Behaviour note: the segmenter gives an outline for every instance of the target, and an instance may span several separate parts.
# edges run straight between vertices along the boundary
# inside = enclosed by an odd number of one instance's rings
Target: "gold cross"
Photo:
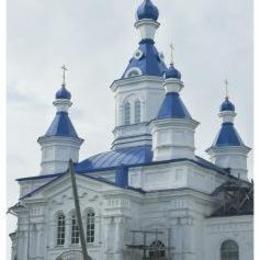
[[[65,87],[66,83],[66,73],[68,70],[66,66],[64,64],[61,68],[63,71],[63,83],[62,83]]]
[[[227,79],[226,78],[224,82],[225,84],[225,97],[228,98],[228,87],[229,83]]]
[[[173,53],[175,49],[173,43],[170,43],[171,55],[171,63],[169,64],[173,65],[174,64],[174,60]]]

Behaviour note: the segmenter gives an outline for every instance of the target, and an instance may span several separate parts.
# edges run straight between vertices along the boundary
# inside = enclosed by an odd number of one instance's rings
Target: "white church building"
[[[17,228],[10,236],[12,243],[12,260],[72,260],[82,259],[78,225],[75,210],[70,176],[68,172],[68,163],[71,158],[74,163],[82,216],[88,252],[93,260],[138,260],[147,259],[182,260],[253,260],[253,182],[248,180],[247,159],[250,148],[244,144],[235,127],[236,108],[228,96],[223,100],[218,115],[222,119],[222,123],[214,141],[207,150],[210,157],[210,161],[197,156],[194,144],[195,132],[199,122],[193,118],[181,98],[181,92],[185,85],[173,61],[167,66],[162,55],[155,46],[155,34],[160,25],[158,8],[150,0],[146,0],[137,8],[135,27],[140,34],[138,47],[120,79],[116,79],[110,87],[115,99],[115,117],[114,140],[110,150],[92,156],[82,161],[78,161],[80,148],[84,141],[77,132],[69,116],[72,98],[65,81],[57,92],[53,103],[57,110],[56,114],[46,133],[37,139],[42,153],[41,172],[36,176],[17,179],[20,186],[20,196],[18,202],[8,210],[17,215]]]

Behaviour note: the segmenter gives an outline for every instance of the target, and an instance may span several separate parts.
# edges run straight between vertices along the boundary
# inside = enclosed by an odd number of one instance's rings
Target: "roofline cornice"
[[[151,76],[143,75],[141,76],[140,76],[129,78],[120,79],[116,80],[112,83],[110,87],[113,92],[115,92],[118,87],[121,86],[135,84],[141,82],[148,81],[153,82],[157,82],[163,84],[164,80],[162,77],[155,76]]]

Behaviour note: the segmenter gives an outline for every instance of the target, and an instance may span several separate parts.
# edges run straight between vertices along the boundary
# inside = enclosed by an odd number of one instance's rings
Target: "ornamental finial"
[[[174,60],[173,53],[175,49],[173,42],[170,43],[171,55],[171,60],[170,65],[174,65]]]
[[[225,98],[228,99],[229,97],[228,91],[228,87],[229,83],[227,77],[224,81],[225,85]]]
[[[66,66],[64,64],[61,68],[63,71],[63,81],[62,85],[65,86],[66,86],[66,73],[68,70]]]

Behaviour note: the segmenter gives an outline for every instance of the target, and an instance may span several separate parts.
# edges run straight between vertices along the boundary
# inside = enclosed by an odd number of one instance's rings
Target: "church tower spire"
[[[247,156],[251,149],[245,145],[236,129],[234,125],[234,120],[236,116],[235,108],[234,104],[230,100],[228,93],[228,82],[229,81],[225,80],[225,85],[226,89],[225,94],[225,99],[220,108],[219,116],[222,120],[221,128],[216,137],[211,147],[206,150],[210,157],[213,163],[223,168],[228,168],[231,170],[231,174],[237,177],[241,177],[243,179],[247,179]]]
[[[153,4],[151,0],[143,0],[142,4],[137,8],[135,27],[140,33],[140,38],[139,45],[130,60],[121,78],[114,81],[111,87],[115,97],[116,107],[115,115],[116,119],[114,131],[114,140],[112,144],[112,149],[118,149],[133,146],[137,146],[152,145],[152,139],[150,130],[148,125],[151,120],[155,118],[164,96],[164,92],[162,87],[163,79],[162,77],[167,68],[164,62],[163,54],[159,53],[155,46],[154,35],[160,24],[158,23],[159,13],[158,8]]]
[[[71,158],[74,162],[78,162],[79,152],[80,147],[84,140],[79,137],[69,117],[68,112],[69,109],[72,105],[71,98],[71,94],[66,88],[66,75],[67,69],[64,65],[62,68],[63,72],[63,81],[60,89],[56,92],[55,99],[53,103],[57,111],[55,117],[47,131],[44,136],[43,136],[38,139],[38,143],[40,144],[42,152],[41,169],[41,174],[44,175],[49,174],[60,173],[66,171],[68,167],[68,163]]]
[[[173,47],[171,44],[171,63],[164,75],[165,80],[163,84],[166,94],[158,113],[156,119],[151,122],[151,128],[153,143],[152,150],[153,148],[153,160],[156,161],[169,160],[173,159],[186,158],[195,159],[195,153],[194,138],[195,130],[199,123],[193,119],[182,101],[179,93],[184,86],[181,80],[181,74],[175,67],[173,61]]]

